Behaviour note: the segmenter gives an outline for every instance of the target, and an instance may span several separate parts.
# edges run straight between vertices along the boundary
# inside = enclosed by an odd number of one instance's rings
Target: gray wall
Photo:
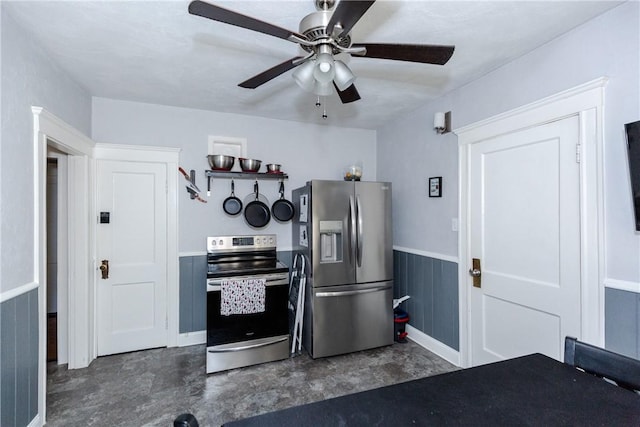
[[[180,257],[179,268],[179,332],[184,333],[200,331],[206,330],[206,286],[207,264],[206,255]]]
[[[1,75],[0,214],[0,315],[1,324],[0,351],[0,426],[27,426],[37,414],[38,314],[37,289],[15,296],[13,291],[36,281],[33,262],[36,252],[34,230],[34,220],[37,214],[34,204],[33,118],[30,106],[42,106],[86,134],[90,134],[91,98],[87,91],[76,83],[35,44],[14,21],[0,2],[0,34]]]
[[[606,339],[605,346],[609,349],[635,358],[640,359],[640,294],[633,292],[629,292],[610,288],[605,290],[605,297],[606,301],[605,308],[605,329]]]
[[[451,219],[458,216],[458,159],[457,138],[454,133],[438,135],[432,129],[432,119],[435,111],[451,111],[454,129],[482,120],[604,76],[610,78],[605,93],[604,126],[604,251],[604,287],[622,283],[630,289],[640,289],[640,233],[634,232],[631,194],[624,140],[624,123],[640,120],[640,25],[640,2],[632,1],[623,4],[504,66],[428,104],[411,114],[399,118],[378,130],[378,180],[394,182],[394,246],[454,258],[458,256],[458,233],[452,230]],[[607,315],[605,320],[607,333],[629,329],[629,325],[614,316],[619,299],[608,300],[614,294],[608,290],[606,294]],[[427,179],[431,176],[443,176],[443,198],[427,198]],[[419,168],[412,167],[417,158],[421,164]],[[390,168],[384,165],[400,165]]]
[[[206,157],[208,150],[208,136],[242,137],[247,139],[247,157],[262,159],[264,163],[279,163],[290,178],[285,183],[285,194],[289,197],[292,189],[302,186],[310,179],[342,179],[344,167],[359,161],[363,164],[365,180],[376,180],[376,131],[311,124],[216,112],[98,98],[93,99],[92,137],[96,142],[137,145],[167,146],[180,148],[180,163],[183,168],[197,170],[197,185],[202,189],[206,188],[203,171],[209,168]],[[206,237],[212,235],[247,234],[254,232],[245,222],[242,216],[230,217],[222,210],[222,202],[230,193],[230,179],[213,179],[212,194],[207,204],[192,201],[182,186],[179,196],[179,252],[203,251]],[[278,248],[291,249],[291,226],[272,221],[259,232],[278,234]],[[277,180],[261,180],[259,189],[271,203],[279,196]],[[235,194],[242,199],[253,192],[253,180],[237,179],[235,183]]]
[[[454,349],[459,350],[458,280],[456,263],[401,251],[394,250],[394,298],[399,298],[408,294],[411,298],[401,304],[400,308],[408,312],[410,318],[409,324],[428,335]]]
[[[36,215],[34,204],[33,135],[33,123],[32,106],[41,106],[86,134],[90,134],[91,118],[91,98],[87,91],[69,78],[47,55],[44,51],[31,40],[8,14],[1,1],[1,53],[2,57],[1,80],[2,86],[1,99],[2,105],[1,148],[2,152],[0,172],[1,179],[0,196],[2,203],[2,217],[0,223],[2,249],[0,253],[0,293],[34,281],[33,260],[35,252],[34,219]]]
[[[38,319],[37,288],[0,304],[0,371],[2,375],[0,383],[0,423],[3,427],[28,425],[37,414],[38,408]]]

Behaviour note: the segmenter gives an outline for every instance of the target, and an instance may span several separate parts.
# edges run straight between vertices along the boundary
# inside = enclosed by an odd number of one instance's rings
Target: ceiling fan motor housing
[[[303,18],[299,25],[299,32],[307,37],[308,40],[315,41],[324,39],[328,40],[333,37],[326,33],[326,28],[334,11],[321,10],[312,13]],[[346,35],[335,39],[333,39],[333,43],[343,48],[348,48],[351,44],[351,38],[350,33]],[[337,24],[334,28],[333,34],[337,35],[342,31],[342,27]],[[300,45],[303,49],[309,52],[314,52],[314,47],[310,46]],[[333,54],[337,54],[341,51],[334,47],[333,50]]]
[[[336,0],[315,0],[315,6],[317,10],[321,11],[325,10],[329,10],[333,8],[335,6]]]

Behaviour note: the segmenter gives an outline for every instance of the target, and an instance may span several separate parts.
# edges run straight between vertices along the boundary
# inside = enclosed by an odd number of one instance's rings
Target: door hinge
[[[580,163],[581,161],[581,146],[580,144],[576,144],[576,163]]]

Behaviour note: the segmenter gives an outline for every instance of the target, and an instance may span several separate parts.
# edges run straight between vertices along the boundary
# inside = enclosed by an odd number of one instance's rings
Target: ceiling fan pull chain
[[[327,114],[326,107],[326,103],[323,109],[323,112],[322,117],[325,121],[326,120],[328,116]]]
[[[315,105],[316,107],[320,107],[322,105],[320,100],[320,96],[317,96],[317,99]]]

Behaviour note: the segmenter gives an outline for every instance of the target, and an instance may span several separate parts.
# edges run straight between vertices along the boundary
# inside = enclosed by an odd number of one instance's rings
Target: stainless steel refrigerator
[[[303,325],[303,344],[313,359],[393,344],[393,265],[391,211],[391,183],[348,181],[328,181],[314,180],[293,191],[293,201],[296,213],[292,225],[292,241],[295,252],[303,254],[307,259],[305,311]]]

